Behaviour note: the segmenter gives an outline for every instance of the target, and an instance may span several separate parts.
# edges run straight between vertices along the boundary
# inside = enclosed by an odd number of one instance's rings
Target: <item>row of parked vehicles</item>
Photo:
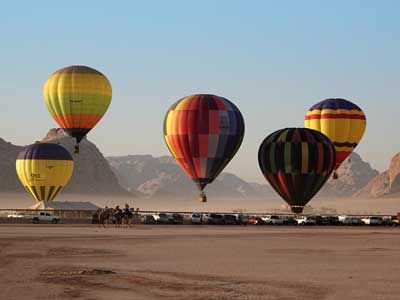
[[[250,218],[246,215],[238,214],[219,214],[213,213],[207,214],[197,213],[193,213],[187,221],[193,224],[199,224],[222,225],[247,225]],[[176,213],[157,213],[159,214],[145,215],[141,216],[141,222],[145,224],[184,224],[184,219],[183,215]]]
[[[183,215],[176,213],[158,213],[160,214],[146,215],[142,216],[141,221],[146,224],[182,224],[186,221],[192,224],[229,225],[318,225],[337,226],[341,225],[356,226],[364,225],[379,226],[395,226],[399,225],[399,218],[396,216],[383,217],[373,216],[364,217],[348,216],[322,216],[318,215],[310,216],[291,216],[277,215],[255,216],[251,216],[244,214],[192,213],[189,220],[184,220]]]
[[[354,226],[368,225],[375,226],[395,226],[399,225],[399,220],[397,216],[390,216],[386,217],[372,216],[361,217],[341,215],[342,216],[323,216],[319,215],[309,216],[299,216],[295,217],[291,216],[285,217],[276,216],[272,215],[273,216],[261,217],[264,224],[273,225],[282,225],[286,224],[299,225],[320,225],[337,226],[341,225]]]
[[[244,214],[230,214],[208,213],[199,213],[195,212],[185,219],[183,214],[175,213],[167,213],[145,214],[141,216],[141,223],[148,224],[181,224],[185,223],[198,224],[223,225],[320,225],[337,226],[341,225],[354,226],[368,225],[373,226],[399,226],[400,215],[383,217],[377,216],[370,216],[362,217],[341,215],[337,216],[305,215],[300,216],[278,215],[251,216]],[[34,223],[52,223],[56,224],[60,222],[60,218],[48,212],[40,211],[35,214],[27,215],[18,214],[18,213],[9,214],[7,218],[22,218],[29,219]]]
[[[397,216],[380,217],[378,216],[368,216],[364,217],[348,216],[344,215],[340,216],[323,216],[319,215],[309,216],[300,216],[294,217],[292,216],[286,217],[274,216],[261,217],[264,224],[273,225],[282,225],[286,224],[299,225],[320,225],[337,226],[341,225],[354,226],[368,225],[375,226],[399,226],[399,220]]]
[[[242,222],[234,222],[230,221],[235,218],[235,215],[220,215],[216,214],[206,215],[203,222],[199,221],[201,220],[200,214],[192,214],[192,223],[217,224],[237,224],[237,223],[253,225],[327,225],[331,226],[348,225],[354,226],[361,225],[384,226],[395,226],[399,225],[399,221],[396,216],[383,218],[384,217],[370,216],[361,218],[353,216],[322,216],[318,215],[314,216],[280,216],[276,215],[258,216],[253,216],[249,217],[241,215]]]

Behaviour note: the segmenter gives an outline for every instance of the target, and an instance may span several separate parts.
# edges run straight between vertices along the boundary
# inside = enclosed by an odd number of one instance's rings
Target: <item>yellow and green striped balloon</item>
[[[43,90],[45,102],[50,113],[54,119],[62,129],[78,142],[74,152],[79,152],[78,144],[82,139],[101,119],[107,110],[110,104],[112,96],[112,88],[110,83],[106,76],[94,69],[84,66],[70,66],[59,70],[52,74],[46,82]]]
[[[37,201],[53,201],[57,195],[69,181],[72,175],[74,166],[74,162],[70,154],[66,149],[59,145],[50,143],[37,143],[26,147],[19,153],[16,162],[16,172],[22,184],[30,195]]]

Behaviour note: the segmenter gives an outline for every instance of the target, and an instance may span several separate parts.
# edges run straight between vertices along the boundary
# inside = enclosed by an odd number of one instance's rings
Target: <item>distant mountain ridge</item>
[[[121,185],[129,191],[136,191],[147,197],[168,197],[185,196],[189,194],[195,197],[199,193],[196,187],[177,164],[173,158],[168,156],[156,157],[149,155],[127,155],[129,156],[111,157],[107,157],[108,162],[118,178]],[[229,173],[222,173],[215,181],[206,188],[206,193],[214,197],[232,197],[236,198],[261,197],[265,196],[266,192],[273,193],[269,187],[265,188],[260,185],[253,183],[248,183],[237,176]]]
[[[126,155],[128,156],[106,157],[109,162],[112,169],[117,176],[121,185],[126,189],[130,191],[137,191],[148,197],[167,196],[177,196],[190,194],[194,195],[198,193],[196,187],[188,178],[177,164],[173,158],[168,156],[156,157],[149,155]],[[380,173],[370,167],[369,163],[364,162],[357,153],[353,153],[350,160],[345,161],[338,172],[339,176],[337,180],[330,179],[318,195],[322,196],[345,197],[351,196],[365,186],[371,180]],[[214,197],[247,198],[261,198],[265,197],[276,196],[276,194],[268,184],[249,183],[230,173],[222,173],[215,181],[206,188],[206,192]]]
[[[197,197],[198,191],[192,182],[180,168],[172,157],[168,156],[154,157],[150,155],[132,155],[104,157],[95,144],[85,139],[81,143],[81,153],[77,155],[73,154],[75,165],[74,173],[70,183],[65,189],[65,193],[124,195],[131,195],[149,198],[158,197],[185,197],[190,196]],[[389,195],[396,195],[400,193],[400,153],[395,155],[392,159],[388,170],[380,174],[375,170],[355,152],[342,165],[338,170],[339,180],[330,179],[317,196],[332,197],[379,197]],[[222,173],[215,181],[206,188],[207,194],[215,198],[219,197],[241,199],[260,199],[277,195],[269,185],[247,182],[235,174],[227,173]],[[15,160],[22,146],[14,145],[0,138],[0,192],[25,192],[17,177],[15,170]],[[51,129],[42,141],[60,143],[72,153],[74,140],[66,136],[62,130],[56,129]]]

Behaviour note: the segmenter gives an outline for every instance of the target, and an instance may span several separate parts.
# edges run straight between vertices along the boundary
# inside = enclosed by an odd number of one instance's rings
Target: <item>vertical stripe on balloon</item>
[[[275,132],[266,137],[260,146],[258,154],[259,165],[263,174],[266,179],[277,192],[292,208],[293,212],[299,213],[308,202],[320,189],[327,180],[332,172],[334,167],[335,157],[335,151],[334,146],[330,140],[320,132],[314,130],[303,128],[286,128]]]
[[[210,183],[223,169],[238,150],[243,138],[244,132],[244,123],[242,115],[235,105],[228,100],[221,97],[212,95],[201,94],[185,97],[172,105],[166,115],[164,122],[164,135],[166,143],[171,153],[177,160],[178,164],[187,172],[188,176],[197,182]]]

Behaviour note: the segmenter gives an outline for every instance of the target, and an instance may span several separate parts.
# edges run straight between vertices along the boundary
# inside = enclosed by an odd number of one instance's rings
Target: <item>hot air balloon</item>
[[[334,144],[336,149],[336,162],[334,176],[335,180],[337,177],[336,171],[344,160],[347,158],[359,143],[366,129],[366,118],[364,112],[355,104],[347,100],[337,98],[335,99],[326,99],[316,104],[310,108],[305,117],[305,127],[319,131],[326,135]]]
[[[328,179],[333,171],[335,164],[335,148],[331,141],[324,135],[318,131],[304,128],[286,128],[274,132],[267,137],[262,143],[259,149],[258,156],[259,165],[263,174],[266,179],[280,196],[290,205],[291,209],[294,213],[301,213],[304,207],[316,194]]]
[[[73,160],[69,152],[64,148],[58,144],[46,143],[36,143],[24,148],[18,155],[16,162],[16,172],[22,184],[30,195],[37,201],[52,201],[62,189],[69,181],[72,175],[74,164]]]
[[[70,66],[59,70],[52,74],[46,82],[43,90],[45,102],[49,111],[54,119],[58,124],[67,134],[76,139],[75,153],[79,153],[79,143],[86,135],[100,120],[107,110],[111,101],[112,93],[112,88],[110,82],[103,74],[96,70],[85,66]]]
[[[223,97],[207,94],[198,94],[182,98],[172,105],[166,114],[164,121],[164,137],[168,148],[178,163],[190,178],[195,182],[201,193],[199,200],[206,203],[207,199],[203,190],[207,184],[211,183],[221,172],[237,152],[242,142],[244,134],[244,121],[242,115],[236,106],[231,102]]]

